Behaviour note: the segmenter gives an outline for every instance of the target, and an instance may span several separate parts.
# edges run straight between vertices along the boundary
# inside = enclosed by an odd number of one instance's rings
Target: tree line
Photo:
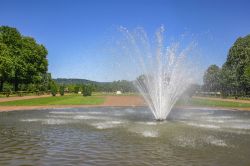
[[[111,82],[96,82],[87,80],[91,83],[72,83],[71,79],[65,79],[62,83],[61,79],[54,79],[56,83],[60,86],[64,86],[65,87],[65,91],[71,93],[76,93],[81,92],[84,86],[90,86],[92,91],[95,92],[106,92],[110,93],[118,91],[127,92],[137,92],[137,91],[134,85],[133,81],[120,80]],[[68,80],[70,81],[68,82],[67,80]]]
[[[229,50],[226,61],[222,66],[223,67],[218,67],[217,65],[213,65],[209,66],[204,75],[203,80],[204,84],[203,86],[203,90],[208,91],[217,92],[221,92],[222,96],[249,96],[250,94],[250,35],[246,35],[248,36],[238,38],[233,45]]]

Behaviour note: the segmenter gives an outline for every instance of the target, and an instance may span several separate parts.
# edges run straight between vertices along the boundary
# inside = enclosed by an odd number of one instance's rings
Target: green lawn
[[[224,101],[220,101],[204,99],[191,98],[188,102],[180,101],[176,104],[179,105],[181,105],[184,106],[182,105],[186,106],[184,105],[190,106],[213,107],[250,107],[250,103],[242,103],[236,102]]]
[[[69,95],[65,96],[47,97],[42,98],[28,99],[12,101],[4,102],[0,102],[0,106],[35,106],[52,105],[96,105],[101,104],[104,102],[105,98],[103,97],[96,97],[92,96],[88,97],[84,97],[79,95]]]

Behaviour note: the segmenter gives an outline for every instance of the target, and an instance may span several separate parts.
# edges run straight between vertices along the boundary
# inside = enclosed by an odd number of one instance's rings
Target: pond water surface
[[[250,165],[250,112],[238,111],[208,110],[176,109],[171,112],[168,121],[160,122],[155,122],[148,108],[117,108],[105,107],[107,108],[55,109],[28,111],[22,111],[4,112],[0,113],[0,165],[132,165],[168,165],[173,166],[202,165],[213,166],[217,165],[222,166]]]

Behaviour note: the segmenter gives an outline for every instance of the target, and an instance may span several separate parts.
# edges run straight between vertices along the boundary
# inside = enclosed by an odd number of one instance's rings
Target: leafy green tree
[[[7,26],[1,26],[0,29],[1,43],[5,44],[8,48],[10,53],[11,60],[13,64],[13,74],[11,79],[14,84],[16,92],[18,89],[18,85],[24,71],[25,64],[21,56],[21,47],[22,49],[21,43],[22,37],[21,35],[16,28],[12,28]]]
[[[50,89],[52,96],[56,96],[58,89],[56,84],[53,80],[50,84],[51,84],[50,87]]]
[[[22,57],[26,65],[25,68],[23,81],[26,83],[33,83],[38,84],[42,83],[43,80],[46,75],[46,73],[48,69],[48,62],[46,58],[47,54],[47,51],[43,45],[41,45],[37,44],[35,40],[33,38],[29,37],[23,37],[22,40]]]
[[[250,64],[247,64],[244,69],[244,73],[243,76],[246,82],[247,86],[248,89],[250,85]]]
[[[51,75],[50,73],[46,73],[42,75],[42,79],[40,83],[39,82],[40,87],[40,91],[47,92],[48,90],[49,88],[50,90],[50,84],[52,80]]]
[[[76,85],[74,88],[74,93],[78,93],[80,90],[80,86]]]
[[[204,75],[203,78],[204,85],[204,89],[208,91],[214,91],[212,92],[219,91],[220,91],[220,76],[221,72],[219,67],[216,65],[212,65],[210,66],[209,66],[207,70],[206,70]]]
[[[27,86],[26,90],[33,93],[34,92],[36,91],[36,88],[34,84],[27,84]]]
[[[92,94],[92,86],[88,84],[84,85],[83,84],[82,91],[82,95],[85,96],[91,96]]]
[[[249,90],[250,92],[249,76],[250,56],[250,35],[247,36],[243,38],[239,37],[231,48],[230,48],[227,59],[224,65],[223,66],[223,70],[228,72],[231,76],[228,81],[231,85],[230,89],[232,90],[235,95],[240,95],[238,94],[244,95],[248,94]]]
[[[64,85],[61,85],[59,89],[60,95],[63,96],[65,91],[65,89]]]
[[[9,97],[12,92],[12,86],[10,85],[11,84],[5,83],[3,87],[3,90],[7,98],[8,97]]]
[[[8,48],[5,44],[0,42],[0,91],[3,91],[3,86],[4,82],[10,79],[11,77],[13,66],[12,60],[10,56],[10,53]]]
[[[46,58],[48,53],[45,47],[42,45],[37,44],[33,38],[29,37],[22,36],[19,31],[15,28],[10,27],[6,26],[0,26],[0,46],[1,50],[0,52],[1,56],[0,63],[0,81],[1,79],[0,89],[1,91],[1,85],[4,81],[13,82],[15,91],[18,91],[20,84],[26,84],[33,83],[40,86],[39,84],[43,81],[43,76],[47,73],[48,67],[48,62]],[[2,65],[9,66],[2,70],[1,67]]]
[[[68,89],[69,94],[70,93],[74,93],[74,89],[75,85],[74,84],[70,84],[66,86]]]

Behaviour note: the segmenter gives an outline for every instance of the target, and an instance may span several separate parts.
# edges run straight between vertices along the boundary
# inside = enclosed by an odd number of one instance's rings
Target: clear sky
[[[133,29],[139,26],[144,28],[151,36],[160,25],[164,25],[166,29],[166,36],[170,38],[177,38],[184,34],[194,35],[198,43],[199,49],[201,53],[203,69],[212,64],[222,65],[225,62],[228,50],[238,37],[250,34],[250,0],[145,0],[0,0],[0,25],[6,25],[16,27],[23,35],[32,36],[40,43],[45,45],[48,50],[49,70],[54,78],[60,77],[69,78],[84,78],[99,81],[109,81],[123,78],[112,74],[112,68],[109,68],[111,58],[104,50],[108,41],[116,27],[123,26],[129,29]]]

